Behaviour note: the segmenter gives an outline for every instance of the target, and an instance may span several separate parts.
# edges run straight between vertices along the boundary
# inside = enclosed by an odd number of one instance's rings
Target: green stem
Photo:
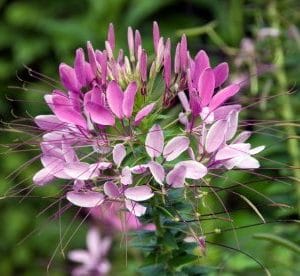
[[[285,127],[289,139],[287,140],[288,151],[292,159],[293,164],[294,168],[293,172],[296,179],[296,190],[298,201],[298,211],[300,214],[300,169],[300,160],[299,145],[298,140],[292,138],[297,136],[296,131],[294,126],[288,123]],[[275,75],[280,91],[288,91],[288,84],[287,77],[284,66],[285,66],[285,61],[282,43],[279,36],[278,38],[274,38],[275,43],[274,64],[276,64],[276,71]],[[280,97],[280,102],[283,108],[282,111],[282,116],[284,120],[290,121],[295,119],[292,104],[291,106],[290,96],[287,94]],[[276,5],[276,1],[271,1],[268,7],[268,13],[271,25],[273,28],[280,29],[280,16],[277,9]]]

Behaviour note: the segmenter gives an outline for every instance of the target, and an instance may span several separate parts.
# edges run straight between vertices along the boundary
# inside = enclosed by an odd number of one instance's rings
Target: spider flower
[[[221,63],[213,67],[206,52],[201,49],[193,58],[188,49],[187,37],[183,35],[172,56],[171,40],[161,36],[158,24],[154,21],[153,28],[154,55],[148,52],[143,48],[142,38],[139,31],[128,27],[128,53],[123,49],[118,49],[113,25],[110,24],[105,47],[101,50],[95,49],[91,43],[87,41],[86,52],[81,48],[76,50],[74,64],[70,65],[60,63],[59,72],[61,86],[45,96],[45,101],[53,114],[40,115],[35,118],[35,123],[42,132],[40,144],[42,169],[35,174],[33,180],[36,185],[42,186],[58,179],[68,182],[64,197],[74,205],[86,208],[102,208],[113,205],[117,209],[124,208],[128,214],[138,217],[144,216],[158,196],[168,196],[169,190],[187,187],[191,184],[203,181],[210,171],[222,167],[228,170],[235,168],[254,169],[259,167],[259,161],[252,156],[261,151],[263,147],[251,148],[250,144],[245,142],[249,135],[244,132],[236,136],[238,129],[238,116],[242,106],[238,104],[228,104],[227,101],[236,95],[240,89],[239,84],[228,83],[229,67],[227,63]],[[184,110],[174,108],[178,97]],[[183,130],[178,120],[186,126]]]

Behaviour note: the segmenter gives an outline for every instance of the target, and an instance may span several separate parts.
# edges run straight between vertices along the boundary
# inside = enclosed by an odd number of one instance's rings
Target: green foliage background
[[[295,207],[286,209],[261,207],[260,210],[268,220],[282,219],[299,219],[298,209],[300,198],[297,168],[300,157],[298,143],[288,142],[297,140],[298,126],[290,122],[300,120],[299,110],[300,106],[299,93],[287,95],[288,90],[299,92],[300,53],[300,42],[299,25],[300,21],[299,4],[298,0],[257,0],[253,1],[239,0],[181,0],[86,0],[78,1],[34,0],[12,1],[0,0],[0,114],[4,121],[11,121],[13,116],[26,117],[48,112],[41,96],[51,90],[51,86],[30,77],[24,65],[56,79],[58,64],[63,61],[71,64],[76,47],[84,47],[87,40],[91,40],[95,48],[103,48],[109,22],[113,22],[117,33],[117,46],[126,47],[126,26],[131,25],[141,31],[146,49],[151,49],[152,20],[158,20],[163,36],[177,40],[182,30],[186,30],[192,53],[204,48],[212,57],[214,62],[229,61],[233,73],[249,69],[247,65],[238,69],[233,62],[239,51],[241,40],[246,37],[256,39],[258,31],[264,27],[277,26],[280,32],[280,36],[256,43],[257,61],[276,64],[272,72],[252,77],[251,86],[244,89],[240,100],[247,105],[262,97],[263,90],[268,95],[286,94],[261,104],[257,104],[246,110],[244,119],[269,120],[289,120],[289,124],[278,126],[277,134],[286,139],[281,140],[270,136],[258,135],[251,141],[255,144],[273,145],[263,153],[265,158],[294,165],[294,169],[265,160],[265,167],[283,167],[279,169],[261,171],[271,177],[294,177],[286,181],[258,181],[252,186],[272,199]],[[77,210],[69,210],[59,219],[49,219],[59,208],[58,204],[41,214],[39,213],[54,200],[47,197],[56,193],[56,187],[37,189],[28,197],[25,190],[20,197],[1,197],[0,202],[0,275],[44,275],[49,261],[60,239],[60,228],[62,233],[67,229]],[[237,230],[241,250],[249,253],[266,265],[274,275],[299,275],[299,226],[294,223],[277,223]],[[212,268],[210,275],[264,275],[256,263],[240,253],[208,244],[208,254],[199,261],[205,266],[222,268],[220,272]],[[2,147],[0,158],[0,191],[3,196],[12,186],[19,184],[18,191],[31,185],[31,177],[38,167],[38,163],[29,166],[14,178],[6,178],[12,171],[17,170],[28,160],[33,157],[35,152],[8,152]],[[110,257],[113,264],[113,275],[135,275],[142,258],[136,250],[130,250],[128,264],[126,268],[125,245],[115,244]],[[247,206],[242,200],[229,193],[222,196],[229,210],[240,210],[231,213],[237,226],[260,222],[252,209],[240,209]],[[50,267],[50,275],[69,275],[70,265],[59,251]],[[67,248],[85,247],[86,226],[81,226]],[[214,242],[236,247],[232,231],[211,238]],[[20,133],[0,132],[1,145],[24,139]],[[250,176],[232,172],[227,183],[218,183],[227,186],[235,180],[245,182],[252,180]],[[245,194],[258,206],[267,202],[263,197],[245,190]],[[218,220],[207,223],[207,230],[227,228],[228,224]],[[258,240],[253,236],[260,233],[277,235]],[[79,224],[79,219],[69,230],[67,236],[71,237]],[[209,205],[215,210],[220,210],[220,205],[208,198]],[[20,78],[29,82],[25,87]],[[31,235],[23,241],[22,240],[33,231]],[[286,140],[289,135],[295,138]],[[21,146],[19,150],[29,148]]]

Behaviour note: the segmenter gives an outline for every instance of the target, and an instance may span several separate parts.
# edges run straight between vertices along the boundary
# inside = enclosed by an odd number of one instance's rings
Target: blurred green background
[[[158,20],[162,35],[176,41],[183,31],[187,34],[191,53],[195,54],[198,49],[205,49],[211,57],[214,64],[225,61],[229,62],[233,80],[245,80],[245,86],[238,101],[249,107],[244,110],[243,119],[246,127],[257,133],[251,142],[256,145],[265,144],[267,148],[261,160],[264,168],[258,172],[266,177],[254,177],[249,174],[232,173],[226,182],[214,184],[228,186],[238,183],[251,183],[251,187],[266,195],[269,199],[292,206],[292,208],[277,208],[266,206],[271,202],[258,194],[238,186],[237,191],[244,193],[270,221],[278,220],[299,219],[300,193],[299,172],[300,164],[299,131],[298,124],[300,117],[299,76],[300,68],[300,2],[296,0],[258,0],[254,1],[238,0],[181,0],[81,0],[58,1],[52,0],[34,0],[12,1],[0,0],[0,110],[3,127],[7,127],[6,122],[16,119],[16,127],[29,122],[22,119],[49,113],[43,102],[43,95],[51,90],[51,86],[30,76],[24,65],[53,78],[58,79],[57,67],[60,62],[72,63],[76,47],[84,47],[87,40],[91,40],[95,48],[103,49],[108,23],[113,22],[116,30],[118,47],[126,47],[126,25],[141,30],[145,49],[152,49],[152,21]],[[29,141],[11,152],[1,146],[0,181],[1,198],[0,203],[0,275],[45,275],[49,261],[59,243],[60,237],[68,230],[65,242],[76,232],[67,248],[85,248],[86,225],[79,226],[79,218],[71,225],[77,210],[68,210],[58,220],[58,204],[51,206],[58,189],[50,186],[44,189],[36,189],[28,195],[32,186],[31,177],[39,167],[39,162],[26,166],[23,171],[21,166],[37,154],[37,150],[27,151],[31,146]],[[262,226],[258,226],[237,230],[241,250],[251,254],[269,268],[273,275],[300,275],[299,241],[299,226],[295,223],[273,223]],[[255,262],[240,253],[218,246],[208,245],[207,257],[201,258],[201,264],[213,268],[209,275],[265,275]],[[128,264],[126,268],[125,244],[116,241],[110,256],[113,267],[112,275],[136,275],[136,269],[142,262],[142,258],[136,250],[130,250]],[[261,222],[254,211],[242,199],[230,193],[223,193],[222,198],[231,212],[237,226]],[[49,269],[49,275],[68,275],[71,267],[59,249]],[[20,144],[30,138],[30,134],[2,131],[0,135],[1,144]],[[234,233],[229,231],[213,236],[208,236],[211,241],[236,247]],[[208,232],[217,228],[228,228],[230,224],[217,220],[206,222],[205,228]],[[215,200],[208,199],[211,208],[216,211],[223,209]],[[260,240],[253,236],[259,233],[277,235]],[[6,177],[14,171],[18,172],[11,177]]]

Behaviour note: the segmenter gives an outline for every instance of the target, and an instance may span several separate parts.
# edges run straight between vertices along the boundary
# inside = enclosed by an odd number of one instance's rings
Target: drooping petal
[[[111,181],[109,181],[104,183],[103,188],[105,195],[106,195],[111,198],[116,198],[120,196],[120,193],[118,188],[116,184],[115,184]]]
[[[60,120],[64,122],[74,124],[82,127],[86,129],[86,121],[80,113],[74,109],[72,104],[68,99],[68,98],[58,95],[54,95],[52,98],[53,103],[53,107],[55,114],[58,118]]]
[[[139,217],[145,214],[146,212],[147,207],[146,209],[146,207],[138,203],[131,200],[125,200],[125,203],[126,207],[134,216]]]
[[[132,184],[132,176],[130,168],[127,166],[122,169],[122,171],[120,181],[123,185],[128,185]]]
[[[198,83],[198,89],[201,100],[201,105],[203,106],[207,106],[210,102],[212,98],[214,92],[215,84],[215,79],[213,71],[211,68],[206,68],[200,76]]]
[[[220,86],[227,80],[229,72],[229,68],[227,63],[225,62],[218,64],[213,70],[215,77],[215,87],[219,87]]]
[[[199,179],[206,175],[207,173],[207,169],[204,165],[199,162],[192,160],[188,160],[186,161],[182,161],[176,164],[174,168],[177,168],[181,166],[184,166],[186,170],[185,177],[185,178],[196,179],[194,180]]]
[[[50,182],[55,178],[51,173],[51,172],[48,168],[44,168],[40,170],[33,176],[33,180],[34,184],[41,186],[42,186],[49,183]]]
[[[143,186],[139,186],[128,188],[126,189],[124,193],[125,197],[131,200],[138,201],[144,201],[154,196],[154,195],[152,192],[151,188],[146,185],[141,185]]]
[[[85,250],[73,250],[68,253],[68,257],[71,261],[81,263],[86,264],[90,262],[90,253]]]
[[[38,127],[44,130],[50,131],[59,130],[63,128],[64,128],[65,124],[56,117],[58,116],[52,115],[39,115],[34,118],[34,121]]]
[[[249,151],[250,154],[253,155],[258,153],[264,150],[265,148],[265,146],[259,146],[255,148],[254,148]]]
[[[214,115],[214,119],[215,121],[219,120],[223,120],[227,119],[228,115],[232,112],[234,111],[239,112],[241,109],[241,105],[240,105],[234,104],[236,105],[231,105],[221,106],[216,109],[213,111]]]
[[[163,166],[158,163],[154,161],[150,161],[148,164],[148,168],[150,169],[152,175],[157,182],[161,185],[163,185],[163,183],[165,176],[165,172]]]
[[[156,124],[152,126],[148,133],[146,137],[145,146],[145,148],[148,154],[151,158],[154,158],[159,156],[162,154],[164,145],[164,137],[163,132],[161,128],[158,124]]]
[[[178,166],[172,170],[167,174],[166,179],[167,184],[172,186],[174,188],[180,188],[184,187],[186,171],[186,167],[184,166]]]
[[[251,135],[251,131],[244,131],[240,133],[232,142],[233,143],[243,143],[249,139]]]
[[[115,145],[112,152],[113,156],[114,163],[119,167],[126,155],[126,151],[125,148],[123,144],[119,144]]]
[[[92,208],[98,206],[103,203],[104,199],[104,195],[101,193],[100,192],[88,191],[82,192],[84,191],[79,192],[71,191],[66,194],[66,196],[67,200],[71,202],[73,204],[80,207]]]
[[[232,84],[221,90],[215,95],[213,97],[209,105],[210,110],[214,110],[224,103],[226,101],[231,97],[235,95],[238,91],[239,93],[240,86],[236,84]]]
[[[113,113],[120,119],[121,119],[124,117],[122,108],[124,95],[120,87],[117,83],[116,81],[111,81],[108,85],[106,93],[107,101],[108,104]]]
[[[205,150],[209,153],[211,153],[217,150],[225,141],[225,137],[227,130],[227,121],[226,120],[222,120],[215,122],[210,128],[206,137]]]
[[[152,104],[149,104],[142,108],[137,114],[134,120],[134,124],[137,125],[148,115],[151,113],[155,105],[155,103],[150,103]]]
[[[187,137],[183,136],[179,136],[173,138],[168,142],[164,148],[163,153],[163,155],[166,160],[167,161],[171,161],[175,159],[183,152],[188,149],[189,144],[189,140]]]
[[[82,162],[73,162],[75,163],[70,163],[65,165],[64,170],[64,172],[68,175],[73,179],[82,180],[88,180],[96,177],[99,175],[99,171],[93,168],[91,170],[90,164]]]
[[[124,93],[124,97],[122,106],[123,112],[123,114],[126,116],[124,117],[130,118],[132,114],[133,110],[134,102],[136,93],[138,88],[136,82],[130,82],[128,86]]]
[[[103,170],[110,169],[112,167],[112,163],[110,162],[100,161],[102,162],[98,162],[90,165],[90,170]]]
[[[146,172],[148,168],[148,164],[141,164],[137,165],[133,167],[131,167],[131,172],[134,174],[142,174]]]
[[[88,102],[86,105],[86,109],[89,113],[93,122],[94,122],[101,125],[114,125],[115,123],[115,119],[111,112],[104,107],[98,104],[92,102]]]
[[[242,143],[238,143],[240,144],[234,144],[226,146],[220,149],[215,156],[215,160],[224,160],[239,157],[246,156],[244,155],[248,156],[249,155],[248,151],[249,153],[250,144]]]
[[[249,156],[243,159],[237,164],[236,165],[238,168],[243,169],[255,169],[260,167],[259,161],[253,157],[251,156]]]

